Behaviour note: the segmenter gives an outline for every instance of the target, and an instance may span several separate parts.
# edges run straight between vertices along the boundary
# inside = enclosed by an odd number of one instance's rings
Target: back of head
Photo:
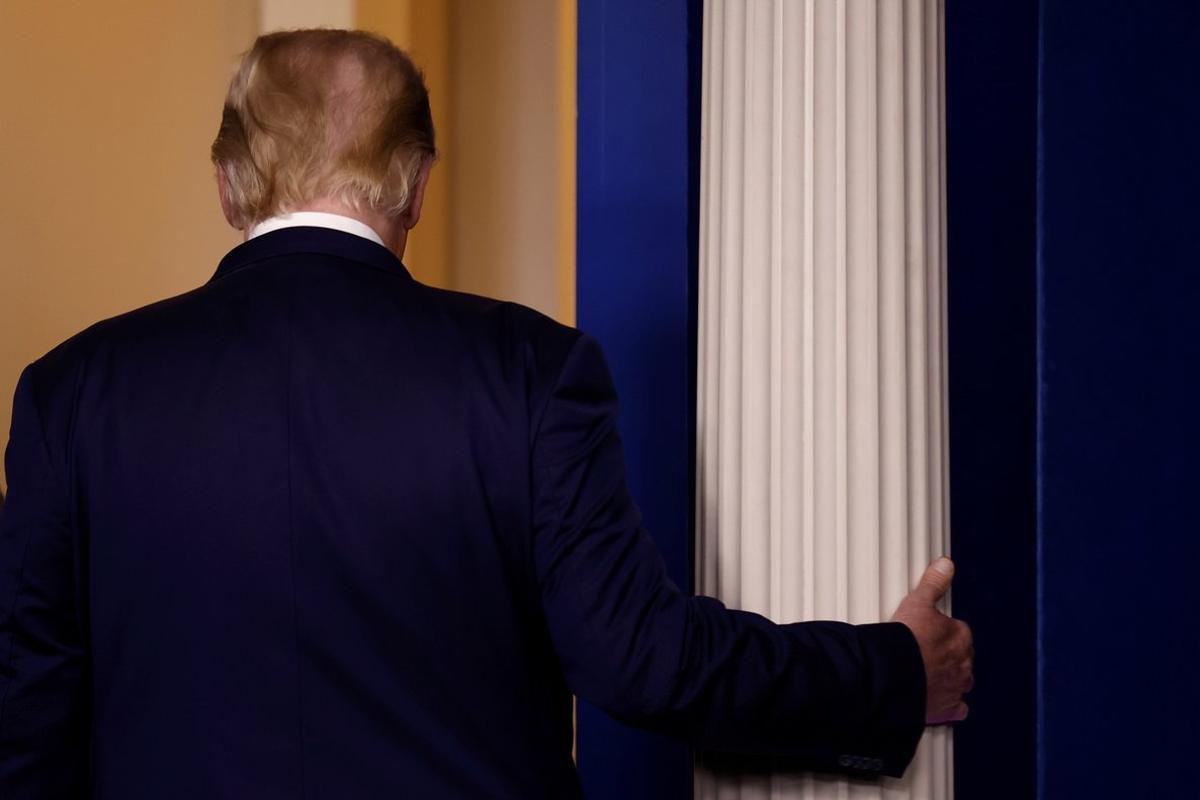
[[[223,200],[230,223],[241,230],[274,215],[296,210],[318,200],[333,200],[361,210],[396,216],[406,211],[420,170],[436,153],[427,91],[420,73],[408,56],[382,36],[356,31],[319,29],[278,32],[259,37],[242,61],[229,87],[220,128],[212,147],[212,158],[223,178]]]

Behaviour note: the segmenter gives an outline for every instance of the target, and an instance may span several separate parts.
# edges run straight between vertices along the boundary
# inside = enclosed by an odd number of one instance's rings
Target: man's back
[[[578,334],[520,307],[429,289],[413,281],[385,249],[349,234],[304,227],[265,235],[238,248],[204,288],[99,325],[66,344],[40,364],[34,390],[56,400],[45,425],[55,461],[61,457],[87,558],[81,614],[89,623],[94,673],[97,797],[307,797],[460,796],[565,797],[577,792],[571,760],[571,707],[542,619],[531,554],[530,444],[549,366],[530,362],[538,357],[561,361]]]

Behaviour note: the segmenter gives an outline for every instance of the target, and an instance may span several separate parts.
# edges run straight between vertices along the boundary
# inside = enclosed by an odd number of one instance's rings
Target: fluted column
[[[885,620],[931,558],[948,551],[946,446],[943,45],[941,0],[705,0],[703,71],[698,411],[697,583],[699,591],[778,620],[841,619],[856,623]],[[928,732],[906,777],[878,784],[809,775],[719,776],[697,769],[697,798],[949,798],[952,790],[951,736],[942,729]]]

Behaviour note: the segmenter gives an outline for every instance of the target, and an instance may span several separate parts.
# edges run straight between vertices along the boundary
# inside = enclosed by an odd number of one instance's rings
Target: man
[[[950,562],[937,561],[891,623],[856,627],[834,622],[781,625],[703,597],[685,597],[670,581],[626,491],[613,386],[596,342],[521,306],[423,287],[400,264],[409,230],[417,224],[435,145],[425,87],[409,59],[385,40],[362,33],[323,30],[260,37],[233,79],[213,153],[223,213],[245,236],[204,287],[91,327],[29,366],[18,381],[7,460],[10,494],[0,525],[0,797],[16,798],[569,798],[581,795],[571,756],[572,691],[622,720],[721,752],[784,754],[814,768],[902,774],[925,724],[962,718],[972,655],[968,631],[933,608],[950,581]]]

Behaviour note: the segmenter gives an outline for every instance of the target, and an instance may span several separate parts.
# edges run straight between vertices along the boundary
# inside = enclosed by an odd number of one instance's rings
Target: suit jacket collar
[[[356,265],[382,269],[412,279],[402,262],[388,249],[365,238],[329,228],[303,226],[286,228],[260,235],[237,246],[223,258],[211,280],[215,281],[232,273],[265,260],[297,254],[319,254],[343,259]]]

